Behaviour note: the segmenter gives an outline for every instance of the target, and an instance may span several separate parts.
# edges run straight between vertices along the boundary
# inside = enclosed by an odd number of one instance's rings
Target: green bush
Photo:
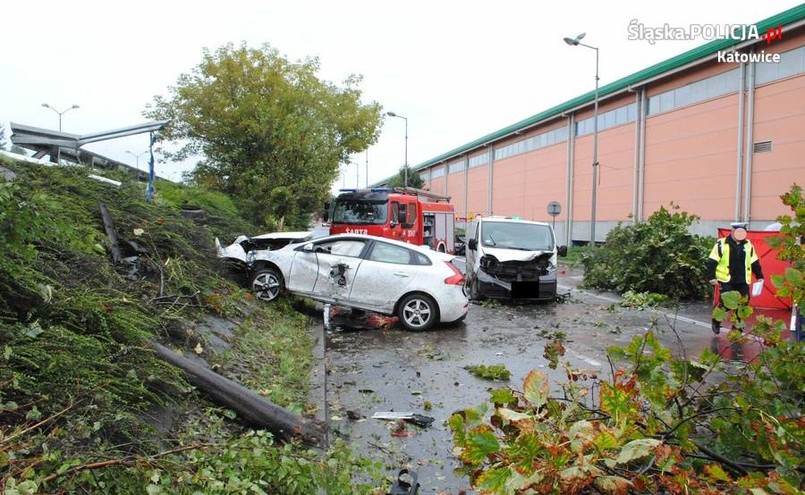
[[[688,233],[688,228],[699,217],[678,210],[678,206],[671,204],[670,210],[662,207],[648,218],[646,222],[629,225],[619,224],[608,233],[605,246],[587,251],[582,258],[585,273],[583,286],[623,293],[627,291],[662,294],[676,300],[701,300],[710,294],[710,287],[707,283],[704,262],[715,239]]]

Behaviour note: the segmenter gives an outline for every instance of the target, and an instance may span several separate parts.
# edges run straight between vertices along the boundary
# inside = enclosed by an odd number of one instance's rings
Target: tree
[[[375,102],[362,105],[359,87],[362,77],[354,75],[347,77],[342,88],[317,78],[318,58],[290,62],[267,44],[258,49],[228,44],[211,53],[205,49],[202,62],[189,73],[180,76],[168,99],[157,96],[144,114],[149,118],[171,120],[160,139],[184,144],[176,151],[165,155],[181,161],[195,155],[204,155],[191,175],[193,183],[230,194],[238,198],[243,209],[256,223],[264,222],[267,214],[276,214],[278,206],[271,204],[272,198],[292,197],[298,214],[286,219],[290,223],[304,218],[326,199],[332,181],[337,179],[339,164],[348,160],[350,155],[361,152],[377,141],[381,122],[381,107]],[[285,188],[282,193],[271,193],[278,188]]]
[[[583,259],[585,286],[624,293],[629,292],[662,294],[676,300],[701,300],[709,294],[704,262],[713,242],[711,238],[690,234],[689,227],[699,220],[698,216],[679,210],[679,206],[672,203],[668,209],[664,206],[650,215],[647,221],[629,225],[618,224],[607,235],[605,245],[586,254]]]
[[[406,183],[406,168],[408,168],[407,173],[407,186],[420,189],[424,187],[424,182],[420,175],[404,165],[399,170],[398,174],[392,177],[388,182],[388,187],[403,187]]]

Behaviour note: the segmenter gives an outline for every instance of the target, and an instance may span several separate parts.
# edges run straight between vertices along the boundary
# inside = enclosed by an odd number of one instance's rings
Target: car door
[[[304,295],[312,295],[319,273],[317,252],[316,254],[317,243],[308,243],[294,249],[289,275],[285,281],[286,288],[292,292]]]
[[[399,298],[408,291],[411,286],[415,284],[423,270],[431,268],[427,265],[421,264],[419,260],[427,259],[425,256],[405,247],[379,240],[374,240],[359,268],[354,278],[349,298],[350,304],[354,306],[390,314]]]
[[[343,303],[347,302],[357,273],[362,262],[361,255],[367,247],[368,240],[359,238],[345,238],[316,243],[312,254],[315,256],[317,264],[317,275],[311,294],[314,298],[328,302]]]

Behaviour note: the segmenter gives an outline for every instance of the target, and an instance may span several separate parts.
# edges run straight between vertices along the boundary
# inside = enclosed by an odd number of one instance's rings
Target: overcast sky
[[[203,47],[212,50],[230,42],[257,48],[267,42],[292,61],[317,56],[321,64],[320,78],[339,85],[350,74],[362,74],[364,98],[408,118],[408,162],[412,166],[594,89],[594,51],[581,47],[570,47],[561,40],[586,31],[585,42],[600,49],[600,82],[601,86],[710,41],[703,38],[692,40],[629,40],[629,24],[633,19],[647,27],[687,27],[692,24],[752,24],[800,4],[794,0],[732,1],[677,0],[672,2],[628,1],[469,1],[243,0],[182,2],[142,0],[136,2],[47,0],[36,2],[5,2],[0,9],[0,120],[9,138],[9,122],[58,129],[59,115],[41,104],[47,103],[58,110],[80,105],[62,115],[63,131],[79,134],[115,129],[145,122],[142,112],[155,95],[167,95],[167,88],[201,61]],[[352,187],[366,184],[366,162],[368,156],[369,184],[391,176],[405,161],[405,120],[387,117],[378,143],[355,158],[333,188]],[[135,165],[135,155],[148,149],[146,134],[87,146],[90,150]],[[157,175],[178,179],[187,165],[157,164]],[[145,167],[146,155],[138,163]]]

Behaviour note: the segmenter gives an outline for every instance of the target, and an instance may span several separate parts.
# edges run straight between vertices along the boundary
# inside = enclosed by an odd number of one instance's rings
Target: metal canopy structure
[[[169,121],[163,120],[135,125],[113,130],[105,131],[82,135],[78,135],[20,124],[12,122],[10,126],[12,133],[10,137],[12,143],[33,151],[35,159],[50,156],[50,162],[59,163],[61,158],[98,168],[124,168],[140,175],[137,179],[148,178],[148,173],[135,168],[130,165],[81,148],[86,144],[140,134],[158,131],[164,128]]]
[[[11,139],[12,143],[38,152],[43,151],[50,152],[53,148],[60,147],[65,151],[77,150],[83,146],[90,143],[161,130],[170,121],[165,120],[145,123],[108,131],[79,135],[19,124],[11,122],[10,127],[12,132]]]

